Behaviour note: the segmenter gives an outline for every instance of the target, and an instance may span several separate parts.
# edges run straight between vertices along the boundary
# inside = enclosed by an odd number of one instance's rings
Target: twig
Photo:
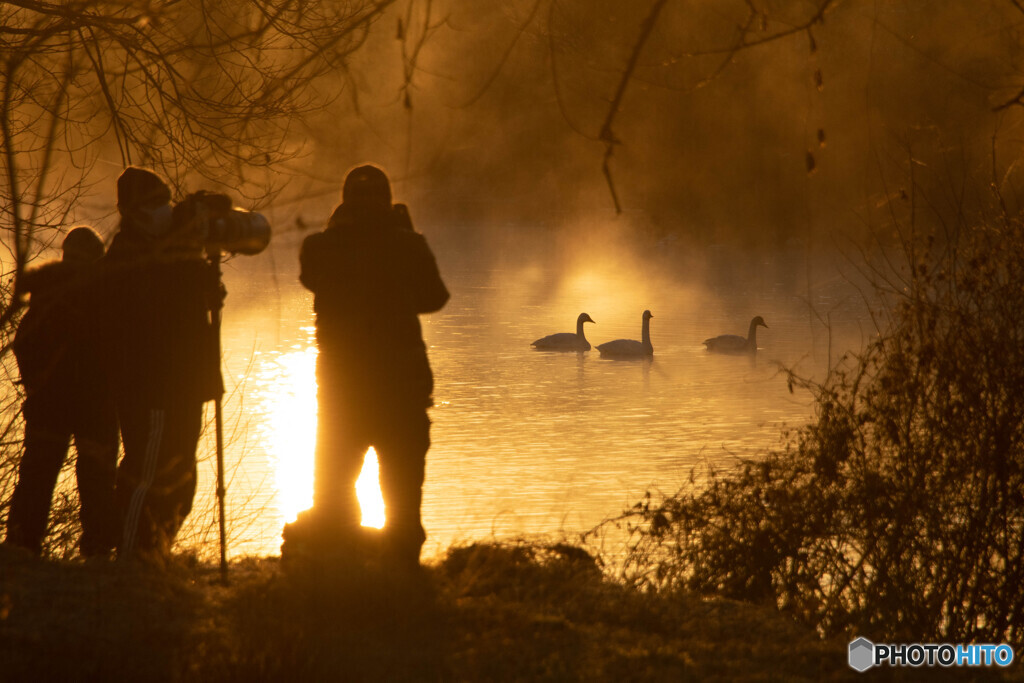
[[[614,150],[614,146],[619,142],[612,129],[612,125],[621,105],[627,87],[636,68],[640,56],[657,22],[658,16],[668,0],[656,0],[642,24],[639,36],[634,44],[632,52],[621,77],[614,96],[609,106],[607,115],[600,131],[599,138],[606,146],[603,162],[603,169],[615,207],[616,213],[621,213],[621,206],[616,193],[609,163]]]

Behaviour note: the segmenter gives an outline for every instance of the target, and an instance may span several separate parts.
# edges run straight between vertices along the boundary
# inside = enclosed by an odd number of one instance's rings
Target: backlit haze
[[[699,254],[633,256],[625,244],[590,243],[556,270],[550,263],[511,252],[479,264],[437,241],[435,250],[454,297],[445,309],[422,319],[436,382],[423,508],[428,557],[457,542],[483,538],[581,533],[636,502],[649,490],[673,491],[711,467],[725,467],[777,445],[782,427],[798,425],[810,415],[810,397],[790,393],[779,363],[819,377],[842,348],[859,346],[871,331],[857,289],[833,271],[807,271],[800,254],[781,251],[754,261],[737,253],[712,248]],[[228,426],[229,506],[236,552],[273,553],[279,548],[281,526],[311,504],[316,419],[315,342],[311,296],[298,283],[294,244],[283,238],[262,256],[231,260],[224,277],[229,291],[224,326]],[[586,310],[597,322],[585,328],[592,345],[617,338],[639,338],[642,310],[652,309],[653,361],[608,361],[593,350],[583,355],[534,351],[529,342],[548,333],[574,330],[577,314]],[[720,333],[744,334],[752,316],[761,314],[771,327],[761,330],[757,358],[707,355],[702,340]],[[382,512],[372,454],[359,486],[365,524],[380,525]],[[715,276],[693,271],[697,263],[734,259],[738,262],[717,264]],[[689,265],[674,275],[665,268],[677,258]],[[212,481],[206,484],[206,508],[212,507]]]
[[[338,201],[346,170],[371,161],[388,171],[395,201],[407,203],[415,226],[430,242],[453,298],[443,310],[420,318],[436,382],[423,508],[427,557],[457,543],[486,537],[581,534],[653,492],[699,484],[703,472],[762,455],[813,414],[811,396],[789,387],[787,370],[820,380],[845,353],[858,351],[886,323],[866,279],[895,265],[884,258],[918,224],[947,226],[991,200],[995,188],[1009,213],[1020,212],[1020,56],[1024,14],[1010,2],[883,3],[855,0],[829,3],[820,21],[811,21],[818,3],[702,0],[666,3],[636,61],[630,61],[651,3],[591,0],[451,2],[404,4],[369,27],[361,46],[313,89],[324,106],[279,126],[281,163],[253,163],[232,180],[179,169],[175,191],[220,190],[269,219],[275,235],[266,252],[227,261],[223,338],[230,554],[277,554],[282,526],[311,504],[316,423],[315,336],[312,296],[297,281],[299,244],[323,226]],[[529,343],[548,334],[573,331],[581,311],[597,321],[584,329],[592,345],[619,338],[639,339],[642,311],[650,309],[654,361],[607,361],[598,356],[536,352]],[[113,184],[124,165],[116,145],[97,144],[82,198],[70,207],[66,223],[88,222],[109,238],[117,229]],[[201,445],[199,495],[180,542],[213,553],[215,530],[212,434]],[[743,334],[754,315],[764,317],[756,358],[710,356],[701,341],[722,333]],[[366,525],[383,523],[372,452],[359,489]]]

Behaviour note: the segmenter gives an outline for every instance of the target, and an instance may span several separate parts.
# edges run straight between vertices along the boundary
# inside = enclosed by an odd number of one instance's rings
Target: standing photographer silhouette
[[[13,346],[26,396],[22,410],[25,424],[24,451],[19,467],[18,479],[11,500],[5,540],[39,555],[45,538],[54,489],[73,436],[76,450],[76,475],[79,493],[82,533],[79,546],[82,557],[104,557],[113,550],[116,531],[114,486],[119,444],[117,420],[106,377],[101,366],[98,321],[94,315],[97,262],[104,254],[103,241],[89,227],[78,227],[70,231],[62,244],[62,259],[25,272],[18,282],[17,295],[30,294],[29,308],[18,328]]]
[[[330,218],[326,229],[304,239],[300,255],[300,281],[315,294],[317,341],[318,419],[313,510],[304,518],[338,542],[354,541],[359,533],[360,513],[355,486],[368,447],[376,447],[386,521],[383,536],[385,557],[397,567],[417,567],[425,533],[419,516],[426,455],[430,442],[427,410],[432,404],[433,379],[417,314],[440,310],[450,297],[425,238],[414,230],[405,206],[392,203],[390,184],[382,169],[368,165],[353,169],[345,179],[342,202]]]
[[[122,222],[103,263],[109,360],[125,453],[117,473],[116,496],[123,527],[117,550],[119,558],[136,557],[161,562],[166,558],[182,523],[191,510],[196,487],[196,449],[202,425],[203,404],[223,394],[217,339],[211,316],[223,297],[215,268],[204,258],[202,237],[170,207],[171,190],[155,173],[131,166],[117,179],[117,203]]]

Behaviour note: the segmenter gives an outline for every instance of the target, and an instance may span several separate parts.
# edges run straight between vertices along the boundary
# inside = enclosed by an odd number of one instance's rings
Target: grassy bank
[[[232,564],[229,584],[221,585],[217,569],[180,558],[162,570],[111,563],[90,564],[40,561],[0,547],[0,680],[163,680],[230,681],[277,680],[517,681],[526,680],[650,681],[859,680],[846,664],[846,642],[823,642],[812,632],[770,608],[682,595],[654,595],[635,592],[604,578],[588,555],[561,545],[491,544],[456,548],[418,575],[394,574],[376,566],[334,561],[283,568],[278,558],[247,559]],[[876,670],[871,677],[888,679],[901,672]]]

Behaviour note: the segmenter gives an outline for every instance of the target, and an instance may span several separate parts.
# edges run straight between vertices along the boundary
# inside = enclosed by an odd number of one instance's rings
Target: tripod
[[[217,479],[216,494],[218,501],[220,568],[222,582],[227,583],[228,566],[227,562],[225,501],[226,491],[224,468],[223,409],[222,395],[215,397],[215,424]],[[213,326],[216,342],[216,354],[219,361],[221,354],[221,327],[223,304],[227,292],[222,280],[221,263],[222,251],[214,247],[206,252],[211,266],[215,270],[218,286],[218,295],[211,310],[211,322]]]

